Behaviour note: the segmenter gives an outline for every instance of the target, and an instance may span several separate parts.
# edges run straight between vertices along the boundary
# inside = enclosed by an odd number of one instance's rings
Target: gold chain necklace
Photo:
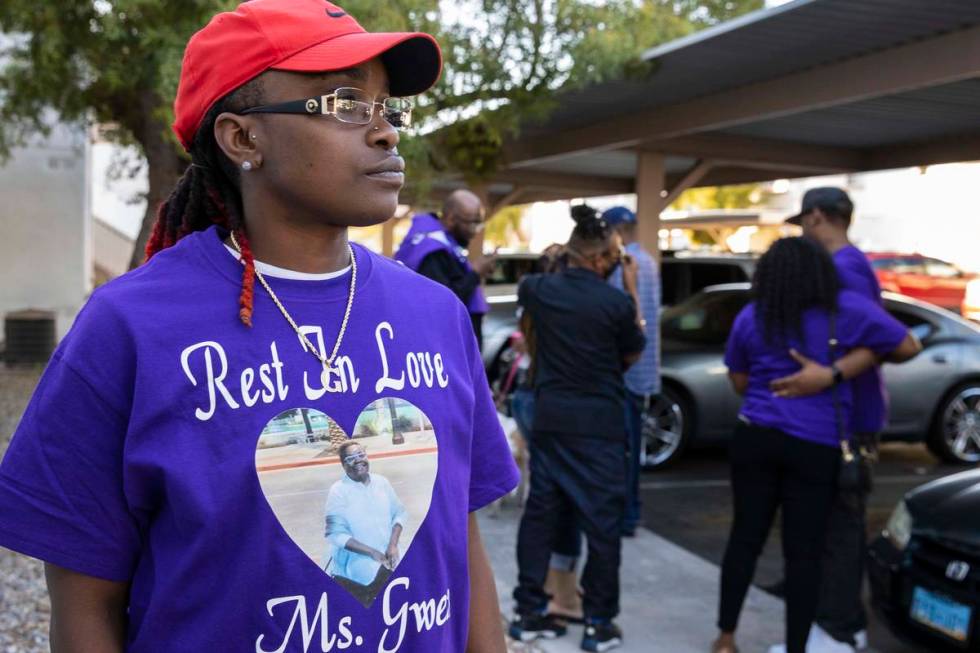
[[[298,335],[308,351],[321,362],[323,369],[321,377],[322,384],[325,388],[328,383],[330,373],[342,342],[347,328],[354,298],[357,275],[357,262],[352,246],[348,242],[348,249],[350,256],[352,277],[345,311],[337,340],[329,357],[323,356],[300,329],[276,295],[261,273],[256,268],[255,273],[260,282],[282,314]],[[240,258],[240,262],[245,263],[241,258],[242,250],[233,232],[230,232],[230,239]]]

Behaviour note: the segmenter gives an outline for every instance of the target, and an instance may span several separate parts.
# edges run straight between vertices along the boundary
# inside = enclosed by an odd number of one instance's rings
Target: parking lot
[[[695,449],[668,469],[645,474],[640,484],[643,504],[643,525],[661,536],[713,564],[720,566],[732,518],[731,494],[728,484],[728,469],[726,452],[722,447]],[[888,443],[883,446],[876,476],[876,488],[870,502],[868,527],[869,537],[881,531],[896,503],[909,489],[933,479],[956,472],[963,468],[939,463],[922,445]],[[770,588],[782,579],[782,559],[779,542],[779,525],[777,520],[758,566],[755,584],[763,589]],[[873,650],[879,653],[922,653],[922,649],[897,641],[875,617],[871,614],[870,638]],[[713,625],[713,614],[706,623],[706,627]]]

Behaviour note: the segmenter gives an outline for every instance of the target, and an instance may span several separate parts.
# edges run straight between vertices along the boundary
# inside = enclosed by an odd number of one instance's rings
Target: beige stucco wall
[[[58,125],[48,138],[36,137],[25,147],[15,150],[6,164],[0,164],[0,303],[0,316],[19,309],[34,308],[54,311],[57,315],[57,329],[59,340],[67,331],[90,291],[92,274],[92,245],[89,188],[89,147],[86,129]]]

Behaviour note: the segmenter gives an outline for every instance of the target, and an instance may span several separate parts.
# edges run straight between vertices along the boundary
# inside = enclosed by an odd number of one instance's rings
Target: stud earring
[[[242,162],[241,167],[243,171],[248,171],[252,170],[253,166],[251,162],[246,160]]]
[[[257,136],[255,134],[251,134],[250,137],[251,140],[257,140]]]

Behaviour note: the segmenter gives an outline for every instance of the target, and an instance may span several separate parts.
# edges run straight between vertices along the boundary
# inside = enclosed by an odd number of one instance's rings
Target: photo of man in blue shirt
[[[384,476],[370,473],[370,464],[365,447],[354,441],[347,441],[337,451],[346,475],[331,486],[325,506],[325,535],[327,542],[324,570],[336,581],[355,596],[365,607],[369,606],[387,581],[400,559],[399,541],[407,519],[407,511],[388,480]]]

